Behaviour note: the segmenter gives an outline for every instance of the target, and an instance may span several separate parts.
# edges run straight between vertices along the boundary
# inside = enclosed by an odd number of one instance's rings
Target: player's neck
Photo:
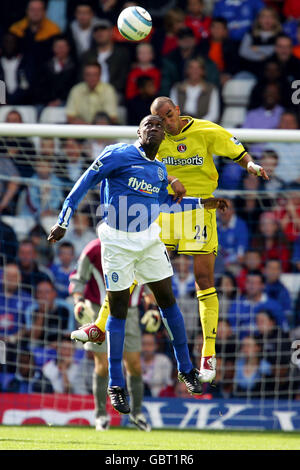
[[[151,144],[143,143],[145,144],[141,144],[147,158],[151,160],[154,160],[156,156],[158,151],[159,145],[155,144]]]

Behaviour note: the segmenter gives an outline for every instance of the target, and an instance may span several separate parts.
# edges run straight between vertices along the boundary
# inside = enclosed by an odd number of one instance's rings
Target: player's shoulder
[[[100,241],[97,237],[96,239],[90,241],[86,246],[83,251],[84,255],[91,256],[92,256],[100,250]]]
[[[187,131],[192,130],[190,131],[196,130],[200,130],[205,131],[205,130],[209,131],[214,130],[214,131],[219,130],[220,131],[224,130],[224,128],[218,124],[217,124],[214,122],[206,120],[195,118],[194,117],[193,122],[189,129],[187,129]]]

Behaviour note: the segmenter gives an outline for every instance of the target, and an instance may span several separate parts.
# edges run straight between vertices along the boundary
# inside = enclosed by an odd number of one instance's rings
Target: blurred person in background
[[[198,118],[215,122],[218,122],[220,115],[220,97],[217,87],[207,81],[205,67],[205,61],[200,58],[188,60],[185,66],[185,79],[182,81],[173,85],[170,91],[170,97],[173,102],[180,107],[183,115],[193,116]]]
[[[232,2],[231,0],[217,0],[214,4],[213,17],[222,17],[227,20],[230,37],[235,41],[240,42],[244,36],[250,29],[258,13],[265,5],[262,0],[253,0],[249,3],[248,0],[240,0],[236,2]]]
[[[259,340],[252,336],[247,336],[242,339],[239,356],[236,362],[234,381],[234,397],[257,398],[263,396],[272,373],[270,365],[266,360],[262,358],[262,347]]]
[[[179,8],[172,8],[167,11],[164,17],[164,27],[162,30],[158,30],[160,34],[156,40],[157,34],[157,30],[155,33],[153,39],[154,46],[156,51],[157,58],[159,59],[159,52],[164,56],[168,54],[178,47],[178,33],[181,29],[185,27],[185,14],[183,10]]]
[[[95,238],[95,231],[91,227],[91,223],[89,213],[86,207],[84,205],[81,210],[77,210],[73,218],[73,222],[66,234],[64,240],[72,243],[75,249],[75,259],[78,259],[81,253],[87,244]]]
[[[243,261],[245,252],[247,251],[249,243],[249,232],[246,223],[239,217],[236,214],[234,203],[232,200],[228,200],[228,206],[225,212],[218,211],[218,236],[220,249],[224,257],[225,264],[228,269],[236,269]]]
[[[25,316],[27,332],[27,336],[32,343],[32,346],[37,346],[45,348],[50,347],[56,348],[64,336],[73,328],[74,324],[71,308],[63,299],[59,299],[54,284],[48,280],[42,280],[36,285],[35,294],[35,301],[25,312]]]
[[[115,143],[113,140],[109,140],[104,138],[99,138],[97,139],[89,139],[88,143],[89,145],[87,152],[90,154],[90,161],[94,161],[101,153],[103,150],[107,145]],[[103,112],[98,112],[100,113],[97,113],[94,119],[93,124],[98,126],[105,125],[112,125],[113,123],[111,119],[107,113]]]
[[[110,84],[116,92],[120,103],[123,101],[128,73],[129,73],[131,60],[130,55],[126,47],[115,42],[113,35],[113,24],[106,19],[99,19],[93,30],[93,40],[92,47],[87,50],[80,58],[80,62],[83,66],[86,64],[98,62],[101,67],[101,82]]]
[[[237,214],[247,225],[250,235],[256,232],[258,225],[259,218],[261,214],[263,209],[258,193],[261,187],[261,181],[253,175],[245,172],[242,176],[238,189],[240,190],[240,194],[235,200],[236,210]],[[247,195],[243,194],[243,190],[249,191]]]
[[[78,362],[75,362],[74,353],[74,346],[71,340],[66,336],[60,340],[57,349],[57,356],[56,360],[53,359],[45,363],[42,370],[44,375],[50,383],[55,393],[86,395],[87,391],[85,384],[84,375],[81,366]]]
[[[63,242],[58,246],[57,253],[57,260],[51,265],[49,269],[53,273],[54,281],[57,292],[59,298],[66,299],[69,295],[69,277],[75,268],[75,252],[74,245],[69,242]]]
[[[249,272],[258,270],[261,271],[263,267],[262,261],[262,257],[260,252],[249,248],[245,253],[244,260],[242,264],[241,268],[236,278],[237,284],[242,294],[245,294],[245,287],[247,276]]]
[[[80,62],[81,55],[91,47],[92,41],[92,37],[93,29],[99,20],[97,17],[96,17],[90,2],[84,0],[76,2],[76,5],[74,14],[74,18],[69,24],[66,30],[66,35],[70,43],[73,56],[76,62]]]
[[[15,23],[9,28],[9,32],[16,35],[20,40],[22,53],[27,57],[33,59],[36,66],[48,60],[51,56],[52,45],[53,39],[56,35],[60,34],[60,30],[58,26],[46,17],[46,13],[45,2],[42,0],[29,0],[26,11],[26,16],[21,20]]]
[[[21,52],[20,40],[16,35],[9,32],[6,32],[1,41],[0,58],[0,79],[4,81],[6,85],[6,104],[11,105],[27,105],[32,104],[34,97],[34,92],[36,69],[32,59],[29,55],[24,56]]]
[[[153,78],[147,76],[139,76],[136,81],[136,85],[138,93],[134,98],[127,100],[126,104],[127,110],[127,125],[138,125],[142,119],[149,111],[151,105],[153,101],[156,97],[156,89],[155,84]]]
[[[275,49],[274,53],[269,60],[276,61],[279,65],[283,76],[287,78],[290,83],[291,83],[298,78],[299,74],[300,60],[293,55],[293,41],[289,36],[282,33],[277,36],[275,43]]]
[[[34,243],[30,238],[20,241],[17,256],[17,260],[19,268],[21,272],[22,286],[29,294],[32,294],[37,284],[42,280],[51,281],[53,278],[50,270],[38,262],[38,256],[36,248]]]
[[[137,79],[142,76],[147,76],[153,79],[155,89],[155,94],[157,94],[160,88],[161,77],[161,73],[158,67],[155,66],[154,61],[154,50],[151,44],[145,43],[139,43],[136,49],[136,62],[134,62],[131,69],[128,74],[126,86],[126,100],[131,99],[138,95],[139,90],[137,84]]]
[[[7,263],[15,262],[17,254],[18,244],[18,240],[15,232],[13,228],[9,225],[4,222],[0,216],[0,241],[1,239],[0,248],[0,269]]]
[[[93,121],[97,113],[102,111],[107,112],[113,122],[116,123],[118,119],[118,110],[117,112],[118,99],[116,91],[112,85],[101,81],[101,77],[102,69],[98,62],[85,64],[83,68],[83,81],[71,88],[66,105],[66,110],[67,120],[69,124],[91,124]]]
[[[144,333],[142,337],[141,365],[142,369],[142,375],[145,388],[145,396],[157,397],[161,393],[163,389],[173,384],[172,374],[173,372],[173,365],[169,357],[162,353],[157,353],[157,345],[155,335],[150,333]]]
[[[276,38],[282,29],[278,13],[272,8],[265,7],[261,9],[257,15],[252,27],[251,31],[245,34],[242,39],[239,50],[239,54],[241,58],[241,69],[249,72],[255,76],[260,75],[261,71],[259,66],[274,53],[275,47],[275,42]]]
[[[260,214],[258,230],[252,234],[251,241],[251,248],[260,252],[263,266],[269,259],[273,259],[275,258],[281,261],[282,268],[283,272],[288,272],[290,269],[290,252],[288,240],[280,226],[280,222],[277,220],[274,212],[267,211]]]
[[[66,138],[61,140],[61,147],[63,154],[59,161],[59,174],[62,179],[68,183],[75,183],[80,177],[88,167],[90,163],[88,156],[83,149],[83,143],[79,139],[71,138]]]
[[[300,195],[299,191],[300,187],[300,183],[292,183],[286,187],[285,193],[279,198],[278,203],[274,211],[274,215],[275,219],[283,233],[289,243],[294,243],[297,239],[300,234]]]
[[[45,63],[40,69],[38,82],[35,87],[36,93],[36,102],[45,106],[64,106],[66,103],[68,95],[71,89],[77,81],[77,70],[75,62],[71,56],[71,51],[69,42],[66,36],[63,35],[59,35],[54,38],[53,42],[52,51],[53,55],[50,60]]]
[[[188,0],[185,6],[186,14],[185,23],[187,27],[191,28],[197,41],[197,42],[201,42],[203,39],[207,39],[210,35],[210,29],[212,20],[210,16],[206,16],[204,12],[205,8],[204,0]]]
[[[219,307],[222,317],[226,318],[227,313],[229,310],[232,302],[238,298],[240,294],[239,293],[236,280],[233,274],[229,271],[225,271],[218,279],[216,283],[216,288],[218,293],[219,303]],[[220,319],[218,324],[220,326]]]
[[[286,331],[288,328],[288,320],[285,316],[281,306],[279,303],[268,296],[265,291],[265,280],[263,274],[259,271],[253,271],[248,273],[246,281],[245,294],[239,299],[233,301],[229,310],[227,317],[235,334],[241,339],[250,334],[254,334],[256,331],[256,326],[255,317],[257,312],[262,309],[266,309],[270,310],[276,319],[278,325]]]
[[[292,321],[292,300],[289,291],[285,286],[280,280],[282,269],[280,260],[276,259],[269,259],[266,263],[264,271],[264,275],[266,280],[265,291],[269,297],[277,301],[281,306],[284,314],[290,325]]]

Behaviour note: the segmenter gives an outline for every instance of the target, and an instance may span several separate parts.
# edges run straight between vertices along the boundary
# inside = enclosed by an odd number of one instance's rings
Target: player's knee
[[[200,272],[195,274],[195,280],[200,290],[204,290],[214,287],[214,279],[210,275],[208,272]]]

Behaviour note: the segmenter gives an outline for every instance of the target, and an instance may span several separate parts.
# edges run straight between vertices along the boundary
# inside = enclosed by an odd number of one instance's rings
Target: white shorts
[[[101,249],[102,265],[107,291],[117,291],[124,290],[130,287],[135,279],[140,284],[144,284],[161,280],[173,275],[173,269],[165,246],[161,241],[159,237],[160,228],[155,222],[146,231],[140,232],[123,232],[110,227],[106,223],[102,223],[98,228],[98,233],[101,243]]]

